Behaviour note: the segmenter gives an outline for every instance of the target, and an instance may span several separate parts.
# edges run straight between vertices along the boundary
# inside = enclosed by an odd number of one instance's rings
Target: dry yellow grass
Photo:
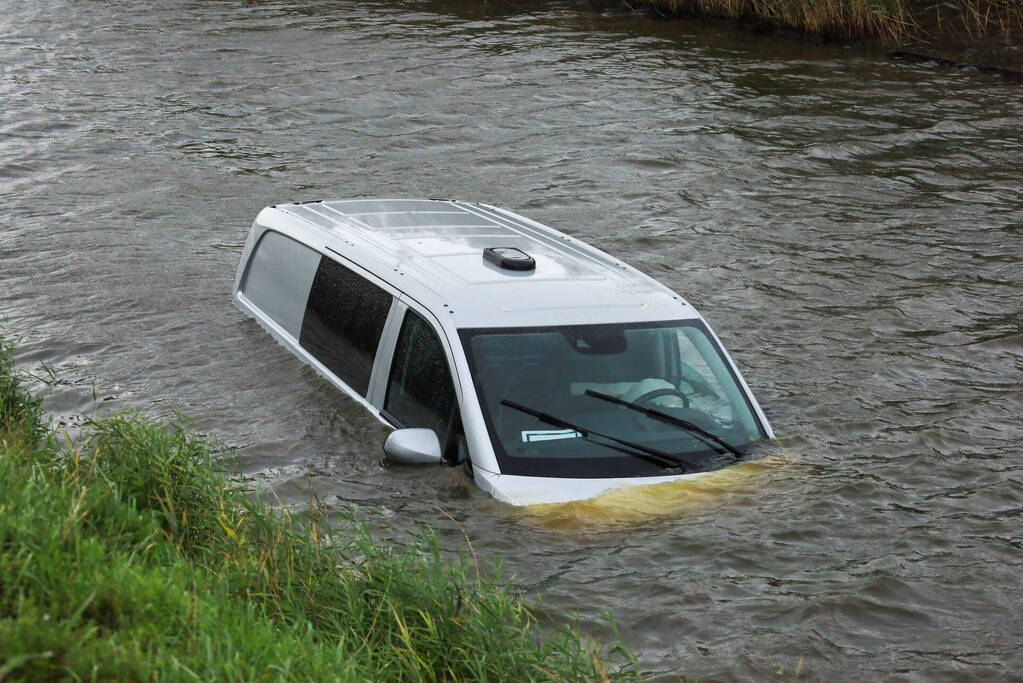
[[[916,27],[904,0],[644,0],[632,4],[645,4],[665,13],[721,17],[768,23],[772,25],[825,36],[841,38],[868,37],[898,38]]]
[[[908,38],[927,39],[945,33],[975,40],[1019,41],[1023,34],[1023,0],[626,0],[632,6],[647,6],[664,13],[732,18],[762,23],[832,38],[879,38],[892,43]]]

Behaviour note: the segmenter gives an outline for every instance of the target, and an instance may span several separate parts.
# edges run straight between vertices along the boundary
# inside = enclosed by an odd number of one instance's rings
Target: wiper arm
[[[653,409],[644,407],[603,393],[587,389],[584,393],[593,397],[613,403],[644,414],[654,419],[689,431],[720,452],[727,452],[733,455],[737,460],[745,456],[742,451],[715,435],[690,422]]]
[[[681,468],[685,471],[683,463],[672,454],[640,444],[621,439],[578,426],[561,419],[502,398],[501,404],[532,416],[542,422],[553,426],[578,432],[582,437],[594,443],[622,452],[658,465],[664,468],[675,467]],[[630,450],[593,440],[591,435],[611,441],[626,447]]]

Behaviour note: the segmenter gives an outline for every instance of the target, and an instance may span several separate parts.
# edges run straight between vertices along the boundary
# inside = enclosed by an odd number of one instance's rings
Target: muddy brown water
[[[650,677],[667,680],[680,673],[712,680],[762,680],[795,672],[811,680],[1018,680],[1023,663],[1021,415],[1023,411],[1023,102],[1019,88],[985,77],[897,64],[855,47],[811,45],[700,22],[671,21],[556,2],[77,2],[50,0],[40,3],[2,2],[0,28],[0,307],[9,333],[21,336],[18,365],[44,377],[43,363],[60,374],[58,384],[35,383],[58,418],[132,406],[166,418],[178,412],[235,448],[243,469],[298,507],[314,494],[335,508],[354,502],[400,537],[425,521],[452,553],[466,549],[463,533],[486,562],[499,557],[518,592],[543,599],[543,613],[606,640],[608,612]],[[621,257],[687,296],[706,315],[740,364],[782,439],[774,456],[700,486],[678,487],[572,507],[518,511],[489,499],[450,470],[385,467],[380,456],[384,428],[306,369],[229,303],[232,278],[247,227],[262,205],[291,200],[378,195],[463,198],[505,206],[569,232]]]

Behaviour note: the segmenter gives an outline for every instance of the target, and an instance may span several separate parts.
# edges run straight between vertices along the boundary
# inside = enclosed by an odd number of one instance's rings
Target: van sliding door
[[[327,256],[322,256],[312,283],[301,327],[300,344],[331,372],[362,396],[366,396],[378,344],[393,298],[389,293]]]

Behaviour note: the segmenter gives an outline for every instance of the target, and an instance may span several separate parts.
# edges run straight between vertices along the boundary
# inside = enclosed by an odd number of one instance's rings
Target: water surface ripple
[[[1018,88],[980,77],[893,64],[864,51],[741,34],[716,25],[663,21],[536,0],[501,2],[68,2],[4,2],[0,20],[0,309],[22,339],[18,361],[25,368],[53,365],[66,383],[45,389],[51,410],[61,416],[90,411],[93,401],[170,416],[178,410],[237,449],[246,472],[273,485],[287,504],[302,505],[313,492],[330,505],[364,504],[401,536],[422,520],[439,530],[446,548],[464,548],[463,530],[483,558],[501,557],[518,590],[543,599],[544,613],[606,638],[603,614],[610,611],[647,672],[666,681],[679,672],[711,680],[761,680],[796,669],[817,680],[1011,680],[1022,670],[1023,350],[1023,101]],[[612,528],[587,508],[553,517],[525,516],[476,492],[451,471],[385,468],[378,448],[384,429],[301,365],[228,303],[234,269],[248,224],[262,205],[283,201],[366,195],[454,197],[507,206],[607,249],[686,295],[707,315],[739,362],[784,440],[781,454],[702,490],[665,493],[663,516]]]

